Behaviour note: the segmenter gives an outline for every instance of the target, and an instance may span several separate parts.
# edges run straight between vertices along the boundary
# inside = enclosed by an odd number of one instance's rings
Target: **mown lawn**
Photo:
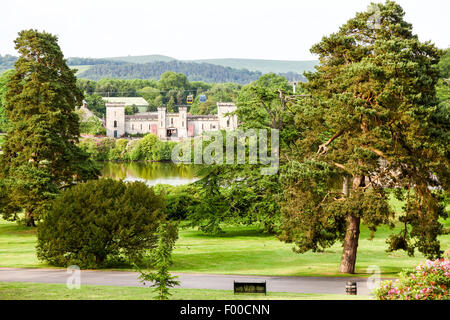
[[[68,289],[65,284],[46,284],[15,282],[0,282],[0,300],[150,300],[154,299],[155,294],[152,288],[115,286],[101,286],[83,285],[78,289]],[[233,291],[229,290],[184,289],[170,289],[171,294],[170,299],[177,300],[367,300],[373,297],[361,295],[352,296],[333,294],[276,293],[269,292],[266,296],[262,294],[248,295],[234,295]]]
[[[174,253],[174,263],[171,272],[227,274],[256,275],[299,276],[345,276],[338,272],[342,249],[341,245],[337,244],[321,253],[313,253],[297,254],[292,251],[292,245],[281,242],[273,236],[262,233],[255,227],[225,227],[226,233],[220,236],[210,236],[193,229],[181,229]],[[393,231],[386,227],[380,228],[375,235],[374,240],[369,240],[369,230],[363,226],[361,231],[358,252],[356,271],[356,276],[366,276],[370,275],[366,269],[370,266],[376,266],[381,269],[382,276],[393,277],[404,268],[409,268],[425,259],[420,253],[411,258],[403,252],[386,253],[385,239]],[[24,226],[20,226],[16,223],[0,220],[0,267],[22,267],[41,268],[50,266],[38,260],[35,255],[36,231]],[[450,234],[440,237],[442,249],[446,250],[450,248]],[[112,270],[130,270],[130,266],[118,266]],[[447,229],[450,225],[450,218],[445,222]]]

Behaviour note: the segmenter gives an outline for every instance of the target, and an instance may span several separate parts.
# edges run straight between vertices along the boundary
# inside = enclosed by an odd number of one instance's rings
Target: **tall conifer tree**
[[[86,154],[75,145],[79,139],[79,120],[74,107],[82,105],[83,94],[76,85],[76,78],[73,71],[67,65],[57,41],[57,37],[48,33],[35,30],[25,30],[20,32],[14,44],[20,55],[15,64],[15,70],[7,85],[5,100],[6,115],[11,127],[6,136],[0,161],[4,190],[1,210],[5,218],[15,219],[20,211],[25,211],[28,225],[34,225],[34,222],[44,210],[49,199],[53,198],[60,190],[82,181],[97,177],[99,173]]]
[[[449,108],[438,104],[435,89],[439,76],[437,64],[442,53],[430,42],[420,42],[412,32],[412,26],[403,20],[404,12],[399,5],[390,0],[383,4],[372,4],[366,12],[358,13],[336,32],[324,38],[310,50],[319,56],[320,62],[316,72],[307,74],[308,82],[305,87],[312,97],[297,105],[296,124],[302,136],[297,142],[284,175],[286,202],[284,209],[284,240],[296,242],[298,252],[321,250],[337,241],[344,243],[340,271],[344,273],[354,273],[361,221],[374,231],[379,224],[392,224],[394,216],[389,206],[389,197],[384,188],[389,185],[396,188],[396,198],[407,201],[400,219],[404,226],[402,231],[388,240],[389,250],[404,249],[411,255],[416,248],[430,258],[441,254],[438,236],[444,229],[438,218],[447,217],[440,193],[448,191],[449,139]],[[439,185],[441,191],[430,188]]]

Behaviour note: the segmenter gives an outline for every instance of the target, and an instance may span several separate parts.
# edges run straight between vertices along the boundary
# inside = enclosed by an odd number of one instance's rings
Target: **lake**
[[[152,187],[157,184],[166,184],[174,186],[188,184],[197,181],[198,179],[195,175],[196,170],[193,165],[156,162],[106,162],[101,170],[102,177],[126,181],[141,181]]]

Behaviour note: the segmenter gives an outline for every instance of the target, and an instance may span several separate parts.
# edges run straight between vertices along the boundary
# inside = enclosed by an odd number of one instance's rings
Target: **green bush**
[[[159,145],[160,141],[156,135],[150,133],[150,134],[145,135],[142,139],[140,139],[138,144],[137,147],[139,150],[140,156],[142,158],[138,160],[156,160],[158,157],[159,149]]]
[[[164,218],[164,202],[162,197],[155,195],[154,191],[142,182],[126,183],[109,179],[102,179],[77,185],[65,191],[51,203],[50,211],[44,216],[43,222],[38,225],[38,232],[37,255],[40,260],[44,260],[53,265],[60,266],[77,265],[82,268],[95,268],[108,266],[113,262],[125,258],[132,262],[139,262],[146,249],[150,249],[155,247],[157,239],[155,232]]]
[[[85,121],[80,121],[80,133],[96,135],[104,135],[106,134],[106,130],[102,125],[101,121],[100,120],[92,116]]]
[[[450,259],[438,259],[434,261],[427,260],[424,264],[419,265],[412,271],[405,271],[401,273],[397,282],[387,281],[382,282],[379,288],[373,292],[378,300],[450,300],[450,294],[448,290],[450,285]]]
[[[78,146],[83,150],[88,153],[93,160],[100,161],[105,161],[109,160],[109,155],[110,149],[115,146],[115,140],[112,138],[87,138],[81,140]]]
[[[131,140],[128,145],[127,148],[126,160],[137,161],[142,160],[143,156],[142,152],[141,154],[141,149],[139,146],[139,141],[141,140]]]
[[[80,148],[89,153],[92,159],[98,161],[118,160],[141,161],[147,160],[156,161],[171,161],[172,150],[177,143],[173,142],[160,141],[155,134],[147,134],[141,139],[134,140],[106,138],[86,138],[81,140],[79,144]]]
[[[161,194],[165,201],[166,208],[166,212],[169,219],[174,220],[183,220],[187,218],[190,213],[194,208],[200,204],[201,200],[199,193],[198,187],[191,185],[174,186],[164,185],[160,185],[155,188],[155,192]]]
[[[129,140],[125,139],[119,139],[115,141],[115,143],[114,147],[109,150],[108,159],[109,160],[122,160],[126,158],[126,151]]]
[[[170,142],[160,141],[156,135],[150,133],[146,135],[141,139],[131,145],[128,146],[128,159],[134,161],[144,160],[159,161],[170,161],[173,147],[177,144],[174,142]]]
[[[160,141],[159,144],[159,152],[158,154],[159,156],[157,160],[160,161],[171,161],[172,157],[172,149],[175,147],[177,143],[172,141],[164,142]]]

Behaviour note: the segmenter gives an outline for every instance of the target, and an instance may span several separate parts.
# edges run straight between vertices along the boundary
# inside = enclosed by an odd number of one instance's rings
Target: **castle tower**
[[[158,107],[158,127],[157,131],[158,133],[158,138],[163,139],[164,139],[167,137],[167,133],[166,114],[166,107]]]
[[[237,115],[234,115],[230,116],[225,114],[236,111],[237,108],[235,104],[226,102],[217,102],[217,108],[219,124],[219,130],[233,130],[237,129],[238,124],[237,123]]]
[[[183,106],[180,106],[179,109],[179,122],[178,137],[182,138],[186,138],[187,136],[187,107]]]
[[[106,103],[106,131],[108,137],[119,138],[125,134],[125,103]]]

